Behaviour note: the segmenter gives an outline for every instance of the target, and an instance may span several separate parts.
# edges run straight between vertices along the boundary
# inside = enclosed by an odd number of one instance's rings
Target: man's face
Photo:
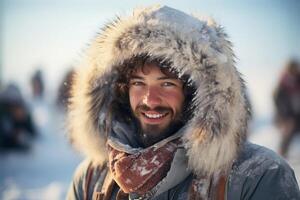
[[[183,84],[181,80],[172,76],[164,74],[156,64],[146,64],[144,67],[140,68],[132,74],[129,83],[129,96],[131,109],[134,115],[140,124],[141,128],[142,128],[144,140],[149,140],[148,143],[152,144],[161,140],[170,135],[168,130],[172,129],[179,120],[183,109],[183,104],[185,99],[183,91]]]

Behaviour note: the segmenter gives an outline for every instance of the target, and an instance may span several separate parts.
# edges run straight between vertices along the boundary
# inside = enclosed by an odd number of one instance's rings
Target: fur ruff
[[[72,96],[70,103],[68,121],[69,131],[71,140],[75,146],[84,151],[89,157],[102,163],[107,161],[107,154],[105,146],[106,138],[101,127],[106,109],[113,98],[112,91],[115,79],[114,68],[118,66],[131,57],[144,54],[154,58],[164,58],[170,60],[172,64],[172,68],[178,71],[180,75],[187,74],[196,87],[196,93],[193,102],[193,118],[186,124],[187,130],[183,137],[188,157],[189,167],[197,174],[210,174],[220,171],[225,172],[229,170],[246,138],[247,122],[250,115],[246,98],[244,83],[234,65],[234,55],[232,51],[232,46],[222,28],[212,21],[206,21],[165,6],[153,6],[153,7],[136,10],[133,14],[127,17],[118,18],[114,21],[106,25],[102,32],[98,34],[87,50],[86,56],[83,60],[82,66],[78,68],[72,88]]]

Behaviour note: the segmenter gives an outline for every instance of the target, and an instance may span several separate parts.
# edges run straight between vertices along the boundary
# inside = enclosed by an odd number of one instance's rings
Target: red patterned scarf
[[[152,146],[137,153],[133,154],[129,154],[118,150],[109,145],[108,144],[109,158],[109,167],[114,178],[114,179],[125,193],[136,193],[142,195],[148,192],[162,180],[167,174],[171,166],[171,164],[178,146],[181,140],[177,139],[172,141],[171,141],[160,147]]]

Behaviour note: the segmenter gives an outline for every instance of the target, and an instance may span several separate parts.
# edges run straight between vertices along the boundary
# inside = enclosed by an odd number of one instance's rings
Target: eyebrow
[[[158,80],[164,80],[168,79],[177,80],[181,80],[178,78],[174,77],[170,77],[164,76],[166,77],[159,77]]]
[[[130,77],[130,81],[132,79],[145,79],[143,77],[135,75],[133,75]]]

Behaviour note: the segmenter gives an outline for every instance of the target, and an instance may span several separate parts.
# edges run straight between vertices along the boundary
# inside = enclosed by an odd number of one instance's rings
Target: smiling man
[[[145,65],[137,69],[131,76],[129,83],[129,96],[131,109],[142,130],[141,138],[144,145],[149,146],[171,135],[174,128],[179,126],[182,120],[180,119],[183,109],[183,105],[185,97],[183,90],[183,82],[173,74],[169,73],[163,73],[158,65],[153,63],[146,63]]]
[[[70,138],[73,144],[87,154],[87,159],[77,168],[67,199],[87,199],[106,200],[135,199],[176,200],[211,199],[215,200],[228,199],[300,199],[300,193],[293,171],[287,163],[272,151],[246,141],[247,129],[250,111],[243,80],[234,65],[234,58],[231,45],[221,27],[210,21],[205,21],[168,7],[155,6],[137,10],[128,17],[119,18],[108,25],[96,38],[89,48],[82,67],[77,70],[72,89],[72,96],[70,100],[69,115]]]

